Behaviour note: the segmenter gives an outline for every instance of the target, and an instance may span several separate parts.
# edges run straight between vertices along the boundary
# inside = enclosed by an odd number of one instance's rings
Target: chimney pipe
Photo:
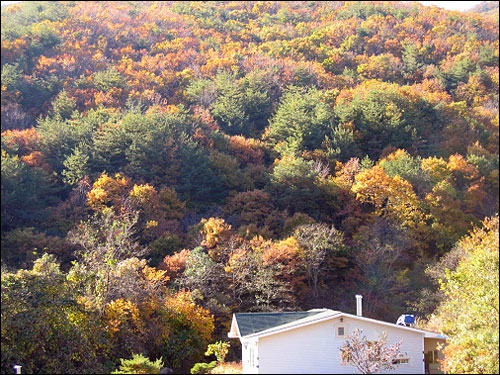
[[[356,315],[358,316],[362,316],[362,295],[356,295]]]

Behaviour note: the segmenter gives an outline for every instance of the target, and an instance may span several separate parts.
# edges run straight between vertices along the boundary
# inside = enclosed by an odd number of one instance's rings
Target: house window
[[[409,363],[409,358],[401,358],[399,359],[394,360],[393,359],[392,364],[405,364]]]
[[[438,355],[439,351],[438,350],[434,350],[432,351],[428,351],[426,354],[426,362],[431,364],[432,363],[438,363]]]
[[[343,362],[343,363],[347,363],[351,362],[352,358],[353,357],[349,354],[345,352],[341,352],[341,358]]]
[[[338,327],[338,331],[337,332],[338,336],[344,336],[344,327]]]

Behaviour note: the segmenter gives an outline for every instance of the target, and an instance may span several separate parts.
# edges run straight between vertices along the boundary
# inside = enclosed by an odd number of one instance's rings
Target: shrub
[[[218,364],[219,363],[224,363],[226,357],[229,351],[230,343],[228,342],[219,341],[215,343],[208,345],[207,351],[206,351],[205,355],[210,355],[214,354],[216,356]]]
[[[161,357],[152,363],[147,357],[145,357],[141,354],[133,354],[133,359],[120,359],[121,364],[119,370],[115,370],[112,374],[159,374],[161,369],[164,365]]]
[[[191,370],[190,369],[191,374],[209,374],[212,369],[216,367],[217,363],[217,361],[213,361],[209,363],[196,363]]]

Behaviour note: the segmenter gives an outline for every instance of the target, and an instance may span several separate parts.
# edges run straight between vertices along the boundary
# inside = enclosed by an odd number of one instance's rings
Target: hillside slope
[[[111,329],[113,361],[132,353],[124,343],[128,336],[153,359],[162,355],[186,370],[205,348],[195,347],[183,362],[177,345],[148,347],[154,331],[126,317],[133,310],[146,322],[157,306],[133,289],[142,288],[162,301],[167,289],[155,289],[159,283],[173,293],[189,290],[172,303],[195,323],[188,329],[208,341],[208,313],[215,315],[214,338],[224,338],[232,311],[305,310],[316,306],[354,312],[354,294],[364,294],[366,315],[391,321],[410,310],[423,317],[432,313],[442,299],[436,280],[424,270],[439,268],[461,238],[499,211],[498,17],[476,12],[491,11],[489,3],[464,14],[407,2],[259,2],[134,2],[22,2],[2,9],[2,208],[2,266],[11,271],[30,268],[43,251],[50,253],[75,283],[81,306],[94,306],[104,326],[121,321],[122,336]],[[117,276],[105,297],[80,279],[83,265],[107,282],[110,274]],[[120,289],[125,277],[121,267],[144,271],[153,279],[127,279],[134,287]],[[202,310],[188,310],[189,298]]]

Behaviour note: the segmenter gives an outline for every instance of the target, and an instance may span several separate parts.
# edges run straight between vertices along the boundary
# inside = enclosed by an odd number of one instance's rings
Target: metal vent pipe
[[[356,315],[358,316],[362,316],[362,300],[363,296],[361,295],[356,295]]]

